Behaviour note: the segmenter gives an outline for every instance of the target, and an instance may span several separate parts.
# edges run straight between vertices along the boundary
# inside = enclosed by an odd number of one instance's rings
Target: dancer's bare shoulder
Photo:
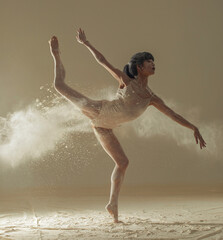
[[[121,83],[120,81],[119,88],[122,89],[127,86],[128,86],[131,81],[131,78],[129,77],[123,72],[119,70],[121,73],[119,74],[122,74]]]

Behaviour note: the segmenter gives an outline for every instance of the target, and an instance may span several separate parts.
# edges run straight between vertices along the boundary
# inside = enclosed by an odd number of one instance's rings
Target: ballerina
[[[55,70],[54,86],[57,92],[77,106],[78,106],[82,113],[88,117],[91,121],[94,132],[101,145],[114,162],[115,166],[111,176],[111,183],[110,198],[108,203],[105,208],[113,218],[115,223],[121,222],[118,219],[118,199],[120,190],[129,161],[112,129],[124,123],[135,119],[143,113],[149,106],[153,106],[176,122],[192,130],[197,144],[199,144],[201,149],[207,146],[198,129],[198,128],[168,107],[161,98],[156,95],[148,86],[148,77],[155,73],[154,57],[149,52],[141,52],[134,55],[128,64],[126,64],[123,71],[120,70],[111,65],[101,53],[93,47],[91,43],[87,39],[84,31],[79,27],[76,38],[79,43],[87,47],[99,64],[103,66],[119,83],[117,94],[115,99],[111,101],[105,100],[93,100],[73,89],[65,83],[65,70],[61,61],[58,40],[54,35],[49,41],[51,54],[54,60],[54,72]]]

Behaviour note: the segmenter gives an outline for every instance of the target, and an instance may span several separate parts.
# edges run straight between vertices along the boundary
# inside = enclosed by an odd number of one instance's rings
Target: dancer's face
[[[155,64],[153,60],[151,58],[150,60],[146,60],[143,62],[143,66],[139,67],[138,69],[138,73],[142,74],[144,76],[149,76],[154,74],[155,72]]]

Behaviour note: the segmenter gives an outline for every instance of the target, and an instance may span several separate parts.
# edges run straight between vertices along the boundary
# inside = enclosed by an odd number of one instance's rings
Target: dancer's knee
[[[118,163],[117,164],[117,165],[120,169],[121,170],[125,171],[127,168],[129,164],[129,160],[126,158],[123,159],[123,160]]]

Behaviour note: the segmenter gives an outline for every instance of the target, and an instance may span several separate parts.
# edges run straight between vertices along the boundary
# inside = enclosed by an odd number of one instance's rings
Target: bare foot
[[[49,40],[50,50],[52,55],[54,56],[59,54],[59,45],[58,40],[56,36],[54,36]]]
[[[117,205],[113,205],[110,203],[108,203],[105,208],[113,218],[114,219],[114,223],[120,223],[120,221],[118,221],[118,207]]]

